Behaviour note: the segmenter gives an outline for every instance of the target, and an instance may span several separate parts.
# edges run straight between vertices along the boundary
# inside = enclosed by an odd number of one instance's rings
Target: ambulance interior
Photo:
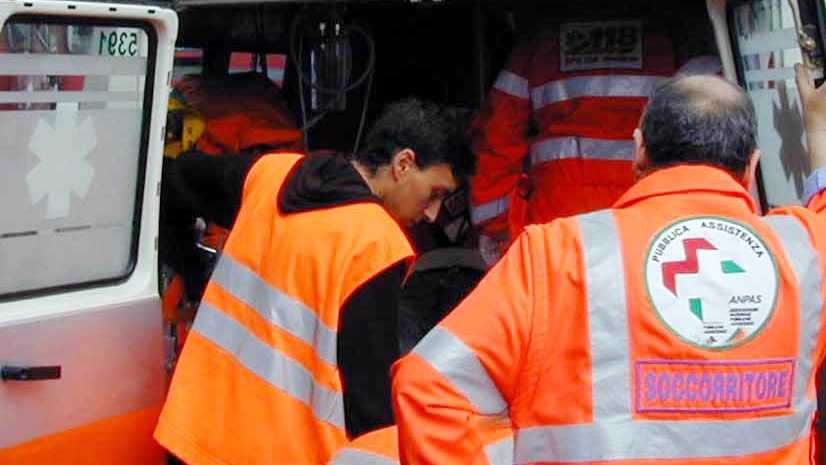
[[[173,81],[189,73],[217,76],[248,71],[266,74],[281,90],[289,112],[299,128],[306,128],[303,140],[309,150],[352,151],[385,104],[408,95],[430,98],[471,115],[479,108],[516,42],[534,32],[561,23],[639,17],[661,22],[672,37],[676,67],[698,56],[721,54],[725,76],[740,81],[759,100],[766,91],[787,85],[793,63],[802,60],[795,34],[797,29],[805,30],[815,45],[810,57],[821,62],[823,2],[803,0],[690,1],[480,1],[446,0],[439,1],[293,2],[246,3],[215,0],[180,0],[176,5],[180,21]],[[782,171],[787,178],[767,187],[760,197],[764,206],[796,202],[801,190],[799,179],[804,169],[798,162],[784,159],[770,171]],[[772,121],[764,127],[787,135],[800,130],[792,121],[777,129]],[[790,4],[799,10],[801,21],[796,22]],[[766,146],[767,140],[761,144],[766,152],[781,151]],[[767,113],[781,115],[782,106]],[[308,63],[320,59],[315,69]],[[784,158],[793,151],[783,148]],[[340,88],[346,92],[325,92]],[[322,41],[328,48],[320,52]],[[792,100],[780,104],[795,105]]]
[[[719,56],[722,75],[743,85],[754,101],[759,121],[759,143],[762,149],[759,190],[754,193],[762,208],[800,202],[807,168],[799,101],[793,78],[793,64],[804,60],[801,44],[808,40],[804,58],[823,69],[823,0],[685,0],[573,1],[451,0],[312,2],[201,0],[180,0],[159,5],[175,8],[179,18],[164,148],[166,165],[191,148],[224,156],[276,146],[347,155],[357,147],[385,104],[407,96],[427,98],[451,107],[469,119],[480,108],[514,46],[530,34],[563,23],[641,18],[661,23],[671,36],[676,68],[696,57]],[[96,172],[123,179],[89,195],[83,217],[65,219],[75,198],[87,198],[84,186],[47,199],[45,188],[33,181],[39,174],[29,161],[14,161],[5,172],[11,193],[0,203],[10,214],[0,221],[4,235],[0,245],[0,291],[5,300],[120,282],[131,274],[137,248],[134,226],[141,195],[141,159],[137,156],[127,165],[110,158],[95,165]],[[48,103],[19,104],[19,92],[110,91],[89,97],[119,99],[83,102],[74,109],[107,111],[141,107],[151,101],[144,84],[135,85],[136,62],[114,59],[150,53],[153,45],[141,28],[126,22],[107,28],[76,21],[32,19],[19,15],[3,26],[0,52],[19,55],[6,66],[21,70],[0,73],[0,90],[9,91],[0,109],[54,110]],[[449,249],[466,251],[442,260],[428,260],[421,270],[434,275],[409,294],[409,307],[428,308],[430,325],[470,290],[486,268],[475,252],[477,235],[470,222],[466,187],[446,201],[436,223],[419,225],[410,233],[420,254]],[[191,319],[192,308],[180,316],[180,298],[196,302],[221,242],[204,242],[212,218],[205,218],[181,235],[162,219],[159,236],[161,291],[165,295],[176,276],[187,275],[190,286],[164,302],[169,322]],[[271,127],[283,129],[276,144],[256,136],[244,142],[209,139],[209,120],[218,112],[212,102],[220,107],[235,104],[235,115],[265,114]],[[112,147],[145,147],[147,137],[138,112],[127,119],[105,117],[103,122],[112,126],[91,134]],[[67,77],[66,63],[43,72],[27,61],[35,53],[89,56],[78,62],[92,66],[84,78]],[[26,232],[39,229],[44,221],[108,227],[56,227],[47,242]],[[83,169],[43,175],[44,183],[66,175],[92,179]],[[233,137],[250,122],[224,118]],[[34,121],[20,119],[29,113],[6,112],[9,121],[34,127]],[[42,271],[35,276],[16,273],[22,262]],[[85,263],[64,268],[47,265],[55,255],[64,263]],[[40,147],[21,140],[20,150],[36,152]],[[169,197],[169,180],[163,178],[161,197]],[[44,211],[36,215],[20,206],[31,204]],[[108,208],[122,198],[127,208]],[[90,266],[88,251],[99,251]],[[68,139],[83,140],[83,130]],[[21,216],[28,226],[18,226]]]
[[[672,33],[677,60],[684,62],[694,57],[717,54],[713,30],[704,1],[670,2],[528,2],[494,1],[386,2],[226,4],[185,0],[178,4],[180,25],[173,79],[187,88],[192,72],[220,82],[228,74],[252,72],[268,77],[281,91],[279,111],[287,111],[295,127],[306,129],[298,143],[313,152],[352,153],[385,104],[409,96],[430,99],[450,107],[469,120],[482,103],[517,42],[543,28],[574,21],[613,20],[641,17],[658,21]],[[446,201],[435,224],[418,224],[410,234],[421,256],[403,292],[401,331],[422,332],[431,327],[469,291],[487,269],[477,250],[477,235],[470,221],[467,185]],[[188,246],[189,231],[163,224],[167,216],[161,209],[161,260],[168,266],[162,270],[163,282],[174,287],[165,294],[165,314],[173,320],[190,317],[191,312],[174,312],[180,307],[173,291],[182,293],[185,301],[196,301],[208,276],[212,245]],[[167,126],[168,159],[181,149],[202,147],[186,138],[205,138],[193,116],[173,94]],[[184,290],[175,289],[179,275],[183,275]],[[166,182],[162,196],[174,191]],[[407,349],[405,340],[416,338],[403,335],[401,345]],[[314,69],[310,62],[323,63]],[[167,168],[176,163],[167,159]],[[337,88],[343,92],[324,91]]]
[[[658,23],[670,33],[676,69],[697,57],[721,57],[720,75],[743,82],[754,98],[760,116],[761,144],[764,148],[761,190],[754,193],[763,207],[799,202],[807,168],[803,161],[802,130],[790,68],[802,58],[795,36],[794,5],[808,34],[819,46],[823,30],[816,26],[824,8],[822,2],[776,0],[720,1],[509,1],[396,1],[238,4],[211,0],[182,0],[177,3],[180,21],[174,79],[193,73],[215,78],[233,73],[254,72],[267,76],[280,90],[285,109],[298,128],[304,128],[301,143],[311,151],[352,153],[385,104],[409,95],[430,99],[452,107],[470,119],[483,101],[516,44],[540,30],[568,22],[639,18]],[[475,255],[477,236],[469,221],[467,187],[446,201],[436,224],[420,224],[410,232],[419,252],[425,254],[448,248],[463,247],[467,253],[464,259],[451,258],[441,269],[448,276],[452,267],[472,270],[464,282],[445,294],[411,291],[413,305],[439,307],[438,317],[470,288],[486,268]],[[810,59],[822,62],[821,46],[811,52]],[[445,288],[445,277],[436,279]],[[179,129],[182,139],[189,130]]]

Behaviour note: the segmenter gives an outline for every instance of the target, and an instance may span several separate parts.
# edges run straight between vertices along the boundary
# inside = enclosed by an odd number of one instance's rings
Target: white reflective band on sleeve
[[[529,97],[529,87],[528,80],[516,74],[506,70],[502,70],[498,76],[493,86],[496,89],[518,98],[527,100]]]
[[[585,97],[648,97],[657,85],[667,78],[656,76],[610,75],[602,75],[600,76],[583,76],[553,81],[531,89],[531,101],[534,109],[540,109],[550,104],[576,98]]]
[[[319,420],[327,422],[340,429],[345,429],[343,398],[341,394],[320,385],[315,381],[311,373],[298,363],[260,340],[239,323],[207,303],[202,303],[198,309],[195,321],[192,329],[229,353],[242,365],[268,383],[308,406]]]
[[[463,394],[479,413],[491,415],[504,413],[507,408],[507,404],[477,357],[463,342],[441,326],[436,326],[413,348],[412,352],[417,354],[430,364],[433,368],[444,376],[453,387]]]
[[[584,246],[585,283],[592,372],[592,397],[594,422],[621,422],[631,420],[631,410],[629,330],[627,317],[626,282],[620,241],[612,210],[605,209],[577,217]]]
[[[531,163],[534,165],[550,161],[571,158],[580,158],[590,160],[608,160],[629,161],[633,160],[633,140],[613,140],[571,137],[551,138],[533,143],[530,148]]]
[[[331,365],[337,365],[337,333],[323,324],[311,309],[270,285],[254,272],[225,253],[221,257],[211,277],[213,281],[250,307],[272,324],[313,346],[318,356]]]
[[[345,447],[338,451],[328,464],[333,465],[399,465],[399,461],[392,460],[386,457],[373,453],[349,447]]]
[[[483,448],[488,461],[489,465],[512,465],[514,457],[513,454],[513,437],[509,436],[488,445]]]
[[[736,457],[763,453],[784,447],[809,434],[816,405],[815,399],[807,397],[806,389],[813,372],[812,356],[820,329],[822,275],[805,229],[791,216],[769,216],[764,219],[777,233],[797,278],[801,305],[799,328],[799,355],[796,365],[792,403],[793,412],[788,415],[724,421],[661,421],[653,420],[635,421],[631,419],[629,353],[627,337],[627,309],[619,310],[617,305],[601,318],[593,313],[597,300],[609,299],[588,294],[589,326],[591,337],[594,419],[594,423],[558,426],[539,426],[515,431],[514,464],[551,462],[556,463],[579,463],[596,461]],[[602,264],[614,274],[592,269],[597,259],[613,247],[621,264],[621,248],[616,238],[616,230],[599,218],[602,212],[579,217],[585,246],[586,285],[590,291],[591,285],[620,302],[626,302],[612,287],[613,283],[624,282],[624,277],[617,278],[615,273],[623,268],[619,265]],[[626,361],[607,367],[612,351],[624,354]],[[595,326],[615,333],[605,333],[599,343],[594,340]],[[612,319],[621,319],[626,329],[619,328]],[[609,334],[619,335],[619,340],[610,340]]]
[[[491,219],[495,218],[495,217],[508,211],[509,207],[509,200],[507,195],[478,206],[471,206],[471,220],[473,224],[478,224]]]
[[[821,309],[823,304],[821,296],[822,276],[817,255],[812,246],[807,232],[797,219],[788,215],[771,215],[763,218],[765,223],[773,229],[780,239],[785,255],[788,259],[797,279],[800,303],[800,335],[797,364],[795,372],[793,402],[796,409],[799,402],[805,402],[808,382],[812,378],[813,366],[812,358],[821,326]]]

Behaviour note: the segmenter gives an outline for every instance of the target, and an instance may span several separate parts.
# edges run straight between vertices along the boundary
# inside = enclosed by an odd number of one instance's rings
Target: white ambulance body
[[[167,99],[178,21],[174,11],[157,7],[99,3],[22,1],[0,3],[4,48],[0,48],[0,75],[8,82],[0,91],[0,190],[0,361],[4,378],[0,383],[0,463],[159,463],[164,454],[151,439],[152,424],[162,403],[166,383],[158,289],[156,244],[160,173]]]

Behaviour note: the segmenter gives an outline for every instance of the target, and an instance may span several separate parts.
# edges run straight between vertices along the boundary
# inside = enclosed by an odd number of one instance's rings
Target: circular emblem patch
[[[763,240],[745,225],[726,219],[711,217],[696,217],[671,224],[654,237],[647,253],[645,271],[646,285],[652,306],[664,324],[677,336],[690,344],[707,349],[727,349],[743,344],[758,333],[772,316],[776,302],[779,280],[774,258]]]

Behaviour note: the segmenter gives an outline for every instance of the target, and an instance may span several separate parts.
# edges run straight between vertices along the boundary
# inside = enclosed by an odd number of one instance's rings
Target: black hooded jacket
[[[350,296],[342,307],[339,322],[337,345],[337,360],[343,385],[346,429],[350,438],[393,423],[390,392],[390,366],[400,356],[397,329],[399,297],[407,263],[400,262],[373,277]],[[231,227],[239,208],[246,174],[260,155],[246,155],[219,157],[191,152],[165,162],[161,221],[176,225],[191,225],[198,216],[226,227]],[[296,164],[278,194],[278,205],[283,213],[296,213],[360,202],[379,202],[360,175],[346,159],[333,155],[305,157]]]

